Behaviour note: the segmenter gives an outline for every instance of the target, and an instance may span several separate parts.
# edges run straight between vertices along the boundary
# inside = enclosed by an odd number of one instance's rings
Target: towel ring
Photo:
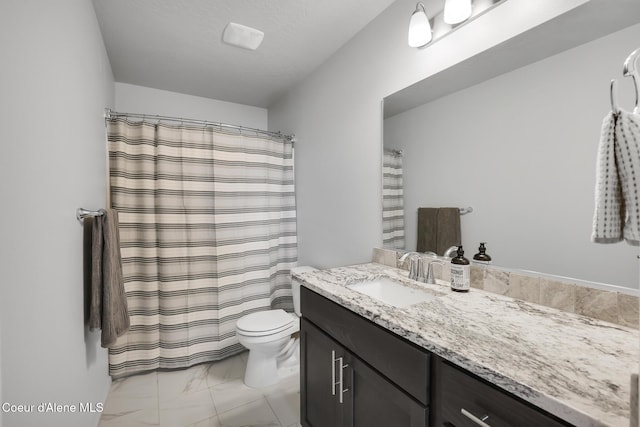
[[[615,113],[617,113],[618,110],[616,96],[617,98],[616,89],[616,83],[617,83],[615,79],[612,79],[610,83],[610,95],[611,111]]]

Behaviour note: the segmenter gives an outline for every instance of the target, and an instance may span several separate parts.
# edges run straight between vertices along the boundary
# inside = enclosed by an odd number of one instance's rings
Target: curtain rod
[[[118,118],[118,117],[131,118],[151,119],[161,121],[170,121],[208,126],[208,125],[217,127],[237,130],[241,132],[244,130],[267,136],[278,138],[283,138],[295,144],[296,140],[294,135],[285,135],[280,132],[275,132],[243,126],[227,124],[203,120],[174,117],[168,116],[133,113],[115,112],[109,108],[105,108],[105,119]]]

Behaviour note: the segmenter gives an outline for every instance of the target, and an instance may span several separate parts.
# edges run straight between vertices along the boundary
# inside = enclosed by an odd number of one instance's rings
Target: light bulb
[[[408,45],[411,47],[420,47],[424,46],[430,42],[432,38],[432,32],[430,23],[425,11],[423,3],[418,3],[414,12],[411,17],[408,35]]]
[[[471,15],[472,11],[472,7],[471,0],[446,0],[444,10],[444,14],[443,18],[444,22],[451,25],[460,23],[468,19]]]

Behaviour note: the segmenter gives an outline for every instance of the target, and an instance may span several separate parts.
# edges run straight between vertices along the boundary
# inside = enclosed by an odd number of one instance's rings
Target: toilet
[[[236,334],[240,343],[249,350],[249,356],[245,373],[244,382],[247,386],[255,388],[265,387],[277,383],[280,378],[297,369],[299,365],[299,339],[291,336],[299,331],[300,327],[299,319],[300,313],[300,285],[297,281],[292,279],[292,288],[294,313],[288,313],[281,309],[267,310],[246,315],[239,319],[236,324]],[[314,267],[296,267],[291,270],[291,274],[314,271]]]

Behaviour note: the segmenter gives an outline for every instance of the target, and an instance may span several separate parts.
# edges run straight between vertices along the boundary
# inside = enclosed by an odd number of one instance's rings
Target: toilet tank
[[[301,316],[300,305],[300,284],[297,280],[292,277],[292,282],[291,280],[292,288],[292,293],[293,299],[294,311],[297,316]],[[316,269],[312,267],[308,266],[302,266],[298,267],[291,268],[291,274],[297,273],[301,273],[315,271]]]

